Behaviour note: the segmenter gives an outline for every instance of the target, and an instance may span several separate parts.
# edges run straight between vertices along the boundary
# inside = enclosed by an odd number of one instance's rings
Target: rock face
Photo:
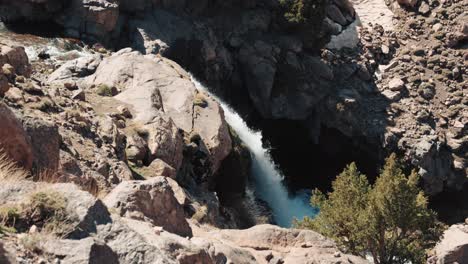
[[[183,236],[192,236],[192,231],[184,217],[183,209],[174,196],[174,194],[167,180],[163,177],[156,177],[145,181],[127,181],[120,184],[103,200],[108,207],[118,209],[119,215],[137,219],[146,220],[158,226],[162,226],[167,231]]]
[[[52,255],[60,259],[66,263],[71,263],[75,264],[84,263],[96,264],[101,263],[117,264],[119,263],[117,255],[113,252],[111,248],[101,241],[89,237],[81,240],[51,240],[46,242],[42,247],[45,253]]]
[[[324,262],[357,263],[366,263],[368,262],[358,257],[337,253],[334,243],[328,240],[315,232],[302,230],[286,229],[270,225],[259,225],[245,230],[217,230],[203,235],[203,237],[210,237],[214,243],[213,248],[222,250],[222,246],[231,246],[235,249],[249,252],[251,254],[243,254],[225,255],[229,257],[235,257],[254,258],[256,263],[310,263],[310,261]]]
[[[35,169],[39,170],[49,170],[54,171],[58,169],[59,165],[59,158],[60,136],[58,132],[58,127],[52,123],[42,120],[38,118],[33,118],[23,117],[23,126],[26,132],[29,136],[31,140],[31,144],[33,149],[34,159],[33,164]]]
[[[156,226],[149,222],[134,219],[134,216],[122,217],[115,215],[110,215],[101,201],[82,191],[72,184],[41,184],[29,182],[3,184],[0,190],[0,197],[8,197],[4,202],[20,202],[27,194],[37,191],[38,186],[42,191],[53,190],[62,193],[67,200],[67,206],[70,216],[76,215],[81,223],[76,227],[75,232],[69,235],[72,239],[63,239],[50,237],[38,239],[35,245],[45,254],[41,256],[44,263],[50,263],[57,258],[69,263],[136,263],[191,263],[309,263],[311,259],[318,262],[367,263],[366,261],[357,257],[340,253],[334,243],[311,231],[304,231],[281,228],[269,225],[263,225],[245,230],[234,230],[200,229],[195,236],[190,238],[171,233],[164,227]],[[24,254],[22,247],[16,245],[15,237],[6,239],[4,248],[0,253],[0,258],[13,255],[22,256],[25,263],[32,263],[36,253]],[[129,195],[129,198],[137,203],[145,203],[149,197]],[[180,224],[180,220],[185,220],[183,216],[178,215],[179,219],[171,219],[174,225]],[[154,195],[158,192],[166,193],[167,191],[155,188],[150,190]],[[133,184],[137,182],[124,182],[116,190],[125,184]],[[83,231],[89,231],[92,225],[92,234]],[[114,195],[111,193],[105,200]],[[77,236],[79,230],[82,236]],[[140,192],[134,189],[135,194]],[[158,201],[164,203],[164,199]]]
[[[231,152],[231,140],[223,112],[218,103],[209,98],[204,99],[208,105],[202,107],[196,104],[197,92],[187,73],[174,62],[152,55],[144,55],[126,48],[118,52],[102,61],[94,74],[87,78],[87,84],[96,86],[103,85],[118,87],[121,91],[115,98],[120,101],[131,106],[130,110],[135,121],[140,123],[148,134],[146,139],[150,156],[147,163],[159,158],[177,170],[181,167],[182,159],[183,133],[189,134],[194,133],[199,134],[208,151],[211,158],[212,169],[214,173],[219,167],[221,162]]]
[[[30,170],[32,166],[33,156],[32,147],[28,137],[22,126],[21,122],[17,119],[15,115],[4,103],[0,103],[0,123],[2,124],[0,127],[0,144],[2,149],[9,158],[16,162],[19,165],[27,170]]]
[[[468,259],[468,218],[464,224],[459,224],[450,226],[444,233],[442,239],[436,246],[434,250],[435,252],[433,258],[429,259],[428,263],[446,264],[447,263],[465,263]]]

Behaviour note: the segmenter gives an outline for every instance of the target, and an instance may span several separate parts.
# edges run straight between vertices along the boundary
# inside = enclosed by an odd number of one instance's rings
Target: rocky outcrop
[[[32,166],[33,156],[32,147],[28,137],[22,126],[21,122],[17,118],[13,112],[3,103],[0,103],[0,123],[2,124],[0,127],[0,146],[7,156],[7,158],[11,159],[19,165],[27,170],[30,170]]]
[[[256,263],[309,263],[310,261],[325,262],[356,263],[366,263],[368,262],[358,257],[343,254],[336,250],[334,243],[315,232],[302,230],[286,229],[270,225],[259,225],[245,230],[216,230],[202,235],[202,237],[210,237],[209,241],[214,241],[213,248],[222,250],[223,246],[231,247],[235,250],[248,251],[242,254],[226,255],[228,257],[241,257],[245,259],[254,258]],[[198,240],[198,243],[203,243],[203,240]],[[235,258],[230,260],[235,262]]]
[[[206,147],[211,161],[211,171],[216,173],[222,161],[231,152],[231,140],[223,114],[219,104],[212,99],[202,95],[197,92],[187,73],[174,62],[152,55],[144,55],[126,48],[105,59],[99,65],[95,73],[86,79],[87,84],[97,86],[104,85],[117,88],[122,91],[114,98],[130,106],[130,112],[142,130],[146,131],[145,139],[148,152],[148,158],[143,153],[146,144],[134,136],[131,151],[135,151],[140,158],[145,159],[144,163],[149,164],[156,159],[161,159],[177,170],[181,167],[182,159],[183,134],[198,134]],[[137,141],[144,144],[140,147],[136,146]],[[201,105],[197,104],[197,100],[205,102]]]
[[[436,246],[434,250],[434,256],[428,260],[428,263],[446,264],[451,263],[465,263],[468,259],[468,223],[466,220],[465,223],[450,226],[444,233],[442,239]]]
[[[34,159],[33,165],[34,169],[39,171],[46,170],[56,171],[59,166],[59,159],[60,137],[57,126],[50,122],[37,118],[23,117],[23,127],[30,138],[33,151]]]
[[[83,263],[97,264],[100,263],[119,264],[118,256],[113,252],[111,248],[101,241],[89,237],[81,240],[67,240],[63,239],[59,240],[53,240],[47,241],[42,245],[42,249],[45,253],[55,257],[66,263],[76,264]]]
[[[363,259],[341,253],[334,243],[314,232],[280,228],[269,225],[263,225],[245,230],[219,230],[213,227],[201,227],[197,224],[192,225],[196,230],[189,239],[186,233],[174,234],[172,228],[183,228],[188,226],[183,214],[172,214],[171,209],[179,212],[181,205],[177,202],[171,189],[176,187],[177,183],[168,178],[159,177],[146,181],[123,182],[103,200],[109,205],[109,211],[101,201],[70,183],[60,184],[37,183],[26,181],[8,182],[0,187],[1,206],[20,203],[31,194],[37,192],[58,192],[65,198],[67,215],[75,224],[73,230],[65,239],[38,233],[35,226],[30,228],[29,234],[24,233],[17,236],[8,236],[3,242],[0,258],[12,255],[21,256],[23,263],[33,263],[41,258],[43,263],[51,263],[56,259],[70,263],[135,263],[136,259],[140,263],[309,263],[310,259],[320,262],[367,263]],[[35,242],[30,245],[39,251],[28,251],[20,244],[29,239]],[[144,218],[138,217],[137,212],[144,213]],[[154,222],[165,221],[162,226]],[[117,210],[118,215],[108,213]]]
[[[156,177],[145,181],[127,181],[120,184],[104,199],[104,203],[110,208],[116,209],[121,216],[148,221],[158,226],[162,226],[167,231],[183,236],[192,236],[192,231],[185,219],[183,209],[174,196],[174,193],[167,180],[163,177]]]
[[[15,46],[8,46],[2,45],[0,53],[0,65],[5,66],[3,65],[7,64],[13,67],[12,68],[8,67],[11,72],[6,75],[12,74],[23,75],[21,76],[29,77],[31,73],[31,66],[29,62],[28,58],[23,47]],[[5,72],[6,68],[4,68],[2,73],[6,74]]]

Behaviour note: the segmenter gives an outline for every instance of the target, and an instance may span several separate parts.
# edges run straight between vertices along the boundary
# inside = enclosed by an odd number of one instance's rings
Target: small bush
[[[25,235],[21,236],[19,241],[22,246],[27,250],[31,252],[40,253],[44,250],[42,250],[42,245],[41,245],[44,240],[44,239],[41,234],[23,234]]]
[[[201,223],[203,220],[207,215],[208,211],[208,207],[205,205],[201,205],[203,206],[198,207],[196,211],[192,216],[191,218]]]
[[[419,176],[414,172],[406,176],[401,165],[393,153],[387,160],[374,185],[369,184],[366,176],[360,173],[354,163],[350,164],[336,179],[332,185],[333,191],[327,194],[315,189],[311,201],[312,205],[320,209],[319,214],[313,219],[307,217],[300,221],[295,222],[295,227],[312,229],[332,238],[347,251],[357,255],[365,256],[371,254],[376,263],[426,263],[426,254],[428,249],[433,247],[441,234],[443,228],[441,224],[437,222],[436,213],[428,208],[427,198],[418,186]]]
[[[112,97],[114,94],[113,88],[105,84],[99,84],[97,88],[97,94],[101,96]]]
[[[50,99],[51,98],[43,97],[40,102],[35,103],[31,105],[31,108],[39,110],[43,112],[53,111],[57,110],[56,109],[55,103]]]
[[[23,203],[16,205],[5,205],[0,208],[1,225],[8,228],[17,230],[21,232],[27,232],[32,225],[36,225],[41,231],[58,235],[65,235],[72,231],[73,223],[73,219],[68,214],[66,210],[67,200],[60,193],[52,191],[42,191],[31,194],[29,198]]]
[[[20,213],[20,209],[16,206],[12,205],[12,206],[5,205],[1,207],[0,208],[0,223],[4,226],[15,226],[16,221],[21,218]]]

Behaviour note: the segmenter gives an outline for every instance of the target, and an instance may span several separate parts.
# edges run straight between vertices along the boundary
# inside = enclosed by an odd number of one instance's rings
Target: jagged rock
[[[174,196],[174,193],[165,177],[155,177],[145,181],[128,181],[120,183],[110,194],[105,197],[104,202],[109,208],[115,208],[121,216],[138,219],[144,219],[158,226],[162,226],[166,230],[182,236],[192,236],[192,231],[184,217],[183,209]]]
[[[86,101],[86,97],[85,92],[81,89],[74,91],[72,95],[72,99],[83,101]]]
[[[151,155],[150,161],[157,158],[161,159],[177,170],[181,167],[182,156],[182,138],[181,131],[198,133],[207,147],[212,157],[212,172],[217,171],[220,163],[230,152],[230,138],[222,110],[214,100],[207,98],[208,106],[204,108],[194,107],[195,97],[197,92],[187,73],[174,62],[151,55],[142,55],[129,49],[120,51],[105,59],[99,66],[95,74],[87,79],[88,84],[103,84],[120,87],[122,91],[115,98],[131,106],[133,114],[135,120],[144,124],[143,127],[149,132],[148,145]]]
[[[386,90],[382,92],[382,95],[389,99],[391,101],[396,101],[400,99],[401,97],[401,95],[399,91],[396,91]]]
[[[426,15],[431,11],[431,9],[429,5],[429,4],[424,1],[420,4],[420,6],[418,10],[421,14]]]
[[[144,128],[148,133],[148,145],[149,153],[151,156],[151,160],[161,159],[177,170],[179,169],[182,163],[183,155],[182,151],[183,149],[183,138],[175,124],[170,117],[160,115],[154,118],[152,122],[144,126]]]
[[[127,138],[127,144],[126,153],[127,159],[135,163],[139,161],[143,161],[146,157],[148,152],[148,149],[147,142],[137,134],[132,134],[134,135],[129,135]]]
[[[61,66],[50,75],[47,81],[51,83],[58,82],[62,82],[66,84],[69,83],[75,79],[80,77],[84,77],[90,75],[95,72],[97,67],[101,61],[101,57],[96,55],[97,56],[88,56],[79,58],[74,60],[68,61]]]
[[[30,139],[33,151],[34,158],[33,161],[33,166],[36,171],[49,170],[54,171],[58,169],[59,165],[59,157],[60,137],[57,125],[39,118],[25,116],[22,119],[24,128]]]
[[[399,78],[395,78],[391,80],[390,81],[388,84],[388,88],[393,91],[398,91],[404,88],[405,83]]]
[[[119,263],[118,256],[112,250],[112,249],[103,242],[92,238],[86,238],[79,240],[70,240],[66,239],[56,240],[49,240],[42,244],[41,248],[45,253],[58,258],[65,263],[76,264],[95,264],[104,263],[115,264]]]
[[[338,7],[334,5],[329,5],[327,8],[327,13],[328,17],[342,26],[346,26],[348,24],[346,19]]]
[[[232,149],[232,142],[227,123],[225,119],[223,110],[219,104],[213,98],[199,94],[198,97],[203,96],[207,104],[206,107],[195,106],[194,111],[193,130],[197,132],[203,140],[203,141],[207,146],[210,152],[210,157],[212,165],[212,169],[214,172],[218,171],[222,161],[228,156]]]
[[[436,262],[437,264],[460,263],[465,263],[466,260],[468,260],[468,218],[464,224],[459,224],[450,226],[444,233],[442,239],[436,246],[434,250],[435,252],[434,254],[437,260]]]
[[[160,159],[156,159],[149,165],[148,170],[152,172],[152,176],[151,174],[150,177],[158,176],[162,176],[167,177],[174,179],[176,178],[176,170],[172,167]]]
[[[308,230],[286,229],[271,225],[258,225],[245,230],[215,230],[201,235],[202,237],[211,239],[215,242],[213,247],[218,248],[216,242],[230,246],[237,250],[243,251],[248,250],[255,258],[257,262],[263,261],[270,254],[282,258],[285,263],[308,263],[312,260],[317,262],[364,263],[368,261],[355,256],[343,254],[337,257],[335,252],[339,251],[334,243],[317,233]],[[235,256],[251,258],[247,252],[240,255]],[[232,248],[226,254],[230,259],[233,248]]]
[[[74,226],[72,231],[67,236],[74,239],[80,239],[88,236],[92,233],[96,233],[96,229],[98,225],[109,223],[111,219],[109,213],[103,203],[89,193],[81,190],[74,184],[68,183],[47,184],[18,180],[3,184],[0,188],[0,196],[2,203],[18,203],[29,197],[33,193],[39,191],[53,191],[58,192],[63,195],[67,202],[66,209],[68,215]]]
[[[15,73],[22,76],[29,77],[31,73],[31,65],[29,64],[29,60],[25,51],[23,47],[13,46],[15,47],[6,46],[2,45],[0,48],[0,65],[4,66],[3,65],[7,63],[11,65],[15,69]]]
[[[4,96],[6,92],[7,93],[10,88],[9,80],[8,79],[4,74],[0,74],[0,96]]]
[[[72,175],[81,176],[83,173],[78,161],[70,154],[69,153],[62,150],[60,150],[60,165],[59,167],[61,171],[72,174]]]
[[[201,247],[206,249],[208,253],[211,257],[216,263],[258,263],[254,256],[247,250],[240,247],[233,246],[214,239],[208,239],[196,237],[190,240],[195,244]]]
[[[28,136],[24,130],[22,125],[13,112],[2,102],[0,102],[0,146],[3,150],[7,156],[7,158],[11,159],[19,165],[27,170],[31,170],[33,159],[33,150]]]

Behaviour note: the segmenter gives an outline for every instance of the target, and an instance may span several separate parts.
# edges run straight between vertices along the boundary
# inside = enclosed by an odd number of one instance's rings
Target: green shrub
[[[31,194],[29,198],[23,203],[16,205],[4,205],[0,207],[0,223],[3,227],[22,232],[28,231],[31,226],[35,225],[42,231],[59,235],[66,235],[72,230],[73,224],[73,217],[69,216],[66,210],[67,201],[65,197],[59,193],[54,191],[42,191]]]
[[[407,176],[403,172],[402,168],[393,153],[386,161],[386,163],[374,185],[369,184],[366,176],[359,173],[355,164],[350,164],[337,178],[333,183],[331,192],[326,195],[315,189],[310,203],[321,210],[315,219],[306,218],[300,221],[295,221],[295,227],[312,229],[334,239],[346,251],[363,256],[370,252],[376,264],[399,263],[425,263],[426,251],[435,244],[442,232],[442,227],[437,222],[435,212],[427,208],[427,199],[418,186],[419,176],[414,172]]]
[[[97,88],[97,94],[101,96],[113,97],[112,96],[114,95],[113,88],[105,84],[99,84]]]
[[[302,24],[312,22],[315,18],[319,18],[320,22],[324,12],[324,7],[327,1],[323,0],[280,0],[280,4],[284,17],[287,21],[291,23]]]

